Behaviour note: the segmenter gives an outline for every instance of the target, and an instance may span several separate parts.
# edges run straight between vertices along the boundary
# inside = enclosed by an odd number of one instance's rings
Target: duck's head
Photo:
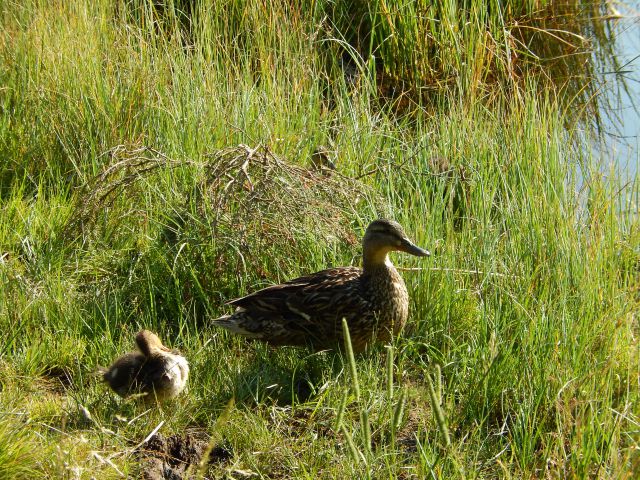
[[[400,224],[394,221],[386,219],[379,219],[374,221],[368,226],[363,239],[364,263],[365,267],[386,263],[388,252],[395,251],[401,251],[416,256],[429,256],[430,252],[421,248],[416,245],[408,238]]]
[[[147,357],[155,353],[163,351],[165,352],[170,350],[164,346],[158,336],[154,333],[148,330],[141,330],[136,336],[135,340],[138,347],[141,352]]]

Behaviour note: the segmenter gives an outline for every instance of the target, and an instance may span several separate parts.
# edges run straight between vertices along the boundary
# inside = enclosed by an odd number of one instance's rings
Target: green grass
[[[165,436],[198,427],[232,452],[231,458],[210,465],[209,478],[237,477],[240,470],[268,478],[632,478],[640,468],[639,334],[640,292],[639,178],[622,186],[610,158],[596,159],[575,121],[581,102],[572,103],[536,75],[513,82],[474,73],[462,53],[434,65],[425,81],[439,92],[429,104],[417,100],[399,116],[397,103],[380,101],[373,67],[351,85],[336,68],[348,31],[338,36],[341,3],[309,2],[296,11],[288,2],[269,10],[253,2],[228,2],[202,11],[194,25],[168,11],[160,25],[151,23],[152,2],[3,2],[0,10],[0,478],[116,478],[139,475],[139,457],[132,451],[157,425]],[[333,265],[359,264],[359,239],[370,220],[383,213],[397,219],[418,244],[434,252],[426,261],[394,255],[397,266],[419,268],[402,272],[411,295],[410,324],[391,350],[381,344],[351,361],[345,356],[252,344],[209,326],[208,319],[227,311],[224,301],[259,287]],[[170,403],[154,408],[115,397],[92,373],[133,346],[133,337],[140,328],[149,328],[188,357],[192,371],[187,393]],[[324,197],[289,168],[264,188],[269,202],[251,204],[245,181],[235,183],[218,211],[221,188],[208,175],[220,151],[240,144],[266,147],[288,163],[307,168],[316,145],[325,144],[333,151],[337,171],[322,182]],[[492,31],[501,22],[492,16],[490,28],[478,21],[465,31],[497,56]],[[460,88],[450,89],[447,80],[455,69],[462,71]],[[275,203],[294,184],[294,206]],[[433,37],[445,45],[449,30],[436,29]],[[154,168],[142,173],[133,164],[145,160]],[[390,43],[384,56],[406,47]],[[314,201],[328,210],[314,216]],[[372,12],[388,2],[370,2]],[[251,168],[253,181],[265,172]]]

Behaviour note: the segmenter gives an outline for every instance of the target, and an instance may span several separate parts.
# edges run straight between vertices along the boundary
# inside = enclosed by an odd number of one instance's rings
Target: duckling
[[[103,380],[119,395],[123,397],[138,393],[146,394],[152,398],[163,400],[175,397],[184,389],[188,378],[189,368],[187,360],[176,351],[171,350],[164,346],[158,336],[149,330],[142,330],[136,336],[136,343],[140,352],[130,352],[116,359],[110,367],[103,372]]]
[[[388,254],[395,250],[422,257],[431,255],[428,251],[417,246],[409,240],[402,227],[395,220],[377,219],[368,226],[363,239],[363,268],[347,267],[332,268],[291,280],[283,284],[268,287],[246,296],[226,303],[236,307],[236,312],[213,320],[214,324],[251,339],[263,341],[276,345],[309,346],[316,351],[343,347],[342,318],[347,320],[354,350],[361,351],[370,343],[377,341],[386,341],[400,332],[408,317],[409,298],[404,281],[389,259]]]
[[[313,170],[327,174],[331,170],[336,170],[335,164],[330,158],[330,152],[325,146],[319,145],[314,151],[311,157],[311,166]]]

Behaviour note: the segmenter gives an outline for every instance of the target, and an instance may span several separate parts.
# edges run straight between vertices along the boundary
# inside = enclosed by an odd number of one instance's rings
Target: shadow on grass
[[[250,408],[262,404],[270,404],[281,407],[291,407],[308,402],[321,393],[331,381],[339,376],[343,368],[343,360],[341,354],[335,351],[326,351],[312,354],[308,349],[292,347],[276,348],[262,344],[255,343],[250,347],[253,351],[246,365],[234,374],[233,383],[234,389],[232,394],[236,405]]]

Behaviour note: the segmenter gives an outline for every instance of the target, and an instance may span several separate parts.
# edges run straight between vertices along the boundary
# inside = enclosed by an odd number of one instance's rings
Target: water
[[[599,150],[604,166],[614,166],[621,178],[631,180],[637,175],[640,162],[640,1],[615,4],[623,18],[611,21],[615,34],[615,43],[619,61],[619,75],[608,72],[603,72],[608,89],[607,93],[611,108],[604,116],[604,144]],[[625,89],[621,85],[620,78],[624,79]]]

